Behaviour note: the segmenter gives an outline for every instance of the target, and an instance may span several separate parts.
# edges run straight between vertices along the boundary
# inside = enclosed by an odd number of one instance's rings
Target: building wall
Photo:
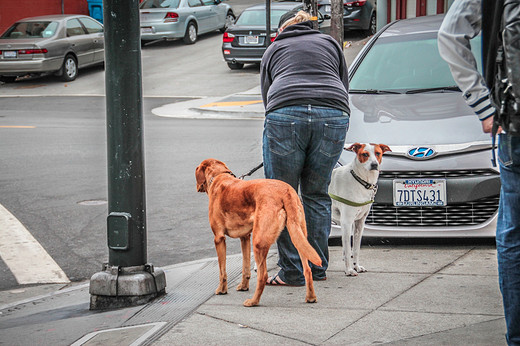
[[[68,14],[89,14],[87,0],[4,0],[0,0],[0,33],[2,33],[13,23],[17,20],[27,17],[52,14],[62,14],[62,4],[64,9],[63,13]]]

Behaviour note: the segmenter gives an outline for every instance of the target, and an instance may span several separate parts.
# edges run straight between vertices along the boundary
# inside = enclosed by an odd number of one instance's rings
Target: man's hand
[[[489,117],[485,119],[486,120],[481,121],[483,132],[487,133],[491,133],[492,131],[494,117],[492,116]],[[500,126],[497,131],[497,135],[498,134],[502,132],[502,128]]]

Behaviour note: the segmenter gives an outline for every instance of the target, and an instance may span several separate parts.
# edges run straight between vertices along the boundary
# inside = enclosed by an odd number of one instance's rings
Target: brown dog
[[[279,180],[263,179],[244,181],[236,178],[224,163],[215,159],[206,159],[196,169],[197,192],[207,192],[209,199],[209,220],[214,236],[220,271],[220,283],[215,294],[227,294],[226,253],[225,235],[234,238],[240,238],[243,258],[242,281],[237,287],[237,291],[245,291],[249,289],[250,270],[251,232],[253,239],[253,248],[257,269],[257,287],[252,299],[245,300],[243,306],[257,306],[268,278],[266,260],[270,248],[286,225],[292,241],[299,253],[304,270],[306,285],[306,302],[313,303],[317,301],[313,285],[312,275],[308,261],[321,267],[321,259],[314,249],[307,241],[307,232],[303,207],[295,190],[288,184]]]

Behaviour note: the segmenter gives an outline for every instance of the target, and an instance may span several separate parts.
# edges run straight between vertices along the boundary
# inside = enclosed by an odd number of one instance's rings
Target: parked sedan
[[[267,46],[266,43],[266,5],[263,3],[246,8],[237,19],[235,23],[224,32],[222,48],[223,56],[229,68],[233,70],[243,68],[245,63],[260,63]],[[271,33],[269,38],[272,42],[276,37],[280,19],[285,13],[292,11],[296,12],[304,7],[301,2],[285,2],[275,2],[271,3]]]
[[[222,2],[224,0],[144,0],[140,5],[140,15],[141,41],[171,40],[178,39],[183,39],[186,44],[192,44],[197,41],[198,35],[218,30],[224,31],[235,20],[235,16],[231,6]]]
[[[4,82],[14,82],[19,76],[55,73],[65,81],[71,81],[77,78],[79,68],[104,63],[104,44],[103,25],[91,17],[80,15],[53,15],[28,18],[17,21],[0,36],[0,80]]]
[[[392,151],[384,154],[379,181],[379,187],[370,213],[366,221],[365,236],[388,237],[493,237],[495,232],[500,186],[499,171],[491,165],[492,146],[489,134],[484,134],[477,117],[464,101],[461,93],[453,79],[448,66],[439,55],[437,44],[437,32],[444,16],[438,15],[397,21],[387,25],[370,40],[358,55],[350,68],[350,84],[351,126],[346,137],[346,145],[357,142],[383,143],[389,145]],[[472,48],[480,63],[481,48],[480,37],[472,40]],[[344,151],[338,165],[343,165],[353,160],[353,153]],[[331,237],[341,237],[339,225],[333,225]]]
[[[363,30],[368,35],[374,35],[377,29],[376,4],[376,0],[359,0],[357,1],[344,1],[344,7],[343,18],[345,30]],[[318,0],[318,10],[323,14],[326,19],[330,19],[331,13],[331,0]]]

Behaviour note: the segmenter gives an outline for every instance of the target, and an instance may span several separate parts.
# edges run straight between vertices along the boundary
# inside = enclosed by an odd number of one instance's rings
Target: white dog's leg
[[[349,220],[342,218],[341,224],[342,232],[342,240],[343,252],[345,268],[345,274],[348,276],[356,276],[358,275],[353,265],[352,243],[351,239],[353,223]]]
[[[360,244],[361,244],[363,230],[366,217],[355,222],[353,228],[353,268],[357,273],[366,272],[366,269],[362,266],[359,263]]]

